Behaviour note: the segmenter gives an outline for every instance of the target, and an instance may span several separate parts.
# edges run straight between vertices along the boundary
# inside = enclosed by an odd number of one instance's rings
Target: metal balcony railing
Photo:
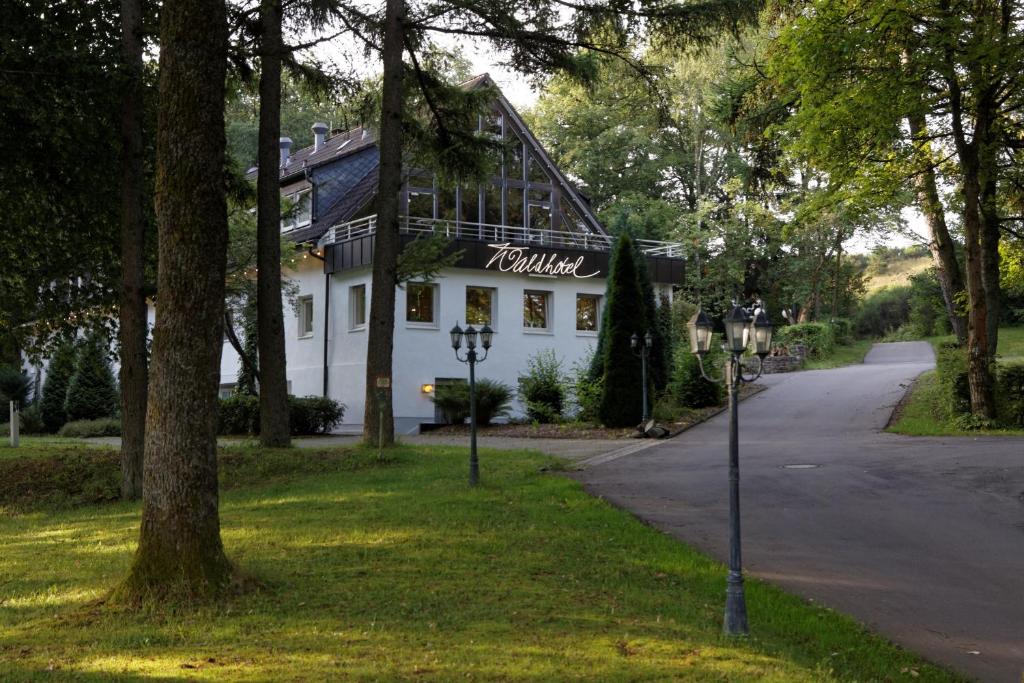
[[[576,233],[565,231],[532,229],[522,227],[400,216],[400,232],[404,234],[442,234],[451,239],[460,239],[484,241],[491,243],[509,243],[557,248],[567,248],[609,252],[614,243],[614,237],[591,233]],[[319,241],[321,246],[344,242],[375,233],[377,226],[377,215],[373,215],[332,226]],[[679,258],[683,256],[683,246],[679,243],[640,239],[636,241],[644,255]]]

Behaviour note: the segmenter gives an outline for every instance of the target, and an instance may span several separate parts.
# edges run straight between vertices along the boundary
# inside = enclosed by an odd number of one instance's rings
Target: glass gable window
[[[551,181],[544,170],[540,161],[535,157],[531,155],[529,159],[529,181],[539,183],[550,183]]]
[[[426,218],[434,218],[434,197],[433,192],[417,191],[410,191],[408,197],[408,210],[407,215],[411,217]]]
[[[281,222],[281,231],[284,232],[306,226],[310,224],[312,216],[312,193],[309,189],[285,196],[287,201],[291,203],[290,207]]]
[[[407,283],[406,288],[406,322],[424,325],[434,325],[438,322],[435,313],[436,285],[429,283]]]
[[[365,328],[366,322],[366,285],[356,285],[349,288],[349,329],[356,330]]]
[[[488,325],[493,328],[495,326],[494,317],[495,289],[488,287],[466,286],[466,308],[465,319],[467,323],[476,326]]]
[[[551,292],[526,290],[523,299],[523,327],[530,330],[546,330],[550,328],[550,302]]]
[[[599,328],[599,306],[601,297],[599,295],[581,294],[577,294],[576,303],[576,330],[580,332],[591,332],[596,333]]]
[[[507,191],[506,218],[505,225],[516,227],[524,227],[524,196],[522,188],[509,187]]]

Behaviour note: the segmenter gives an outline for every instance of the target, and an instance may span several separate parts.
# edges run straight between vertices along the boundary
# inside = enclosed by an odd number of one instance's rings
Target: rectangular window
[[[312,191],[307,189],[294,194],[290,194],[285,197],[285,211],[281,223],[281,231],[284,232],[308,225],[310,224],[312,215]]]
[[[305,296],[299,298],[297,302],[298,310],[298,336],[301,338],[312,336],[313,332],[313,296]]]
[[[530,330],[550,330],[550,302],[551,292],[525,290],[523,302],[523,327]]]
[[[434,196],[432,192],[416,191],[410,191],[408,195],[408,205],[407,214],[410,217],[423,218],[434,218]]]
[[[475,224],[480,222],[479,209],[479,187],[474,185],[460,188],[461,212],[460,217],[461,221]]]
[[[366,285],[357,285],[349,288],[349,330],[355,330],[364,329],[366,324]]]
[[[536,232],[543,231],[547,231],[551,229],[551,211],[548,206],[536,204],[530,204],[529,209],[530,230]]]
[[[580,332],[591,332],[596,333],[599,328],[599,306],[601,297],[599,295],[583,294],[577,294],[576,303],[576,330]]]
[[[407,283],[406,288],[406,322],[424,325],[435,325],[437,321],[435,310],[437,285],[428,283]]]
[[[509,179],[524,180],[523,157],[523,145],[513,133],[511,139],[514,143],[509,146],[506,156],[507,166],[507,175]]]
[[[503,225],[501,191],[501,187],[493,184],[489,184],[485,186],[484,208],[484,223],[491,225]]]
[[[540,183],[550,183],[551,181],[544,170],[541,162],[535,157],[531,155],[529,158],[529,169],[528,178],[531,183],[535,182]]]
[[[524,225],[524,191],[520,188],[509,187],[507,190],[506,215],[506,220],[505,225],[522,228]]]
[[[467,286],[466,291],[466,310],[465,319],[467,323],[476,326],[488,325],[494,327],[494,315],[495,289],[487,287]]]

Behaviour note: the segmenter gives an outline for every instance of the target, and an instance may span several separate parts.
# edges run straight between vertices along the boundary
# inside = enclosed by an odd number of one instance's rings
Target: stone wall
[[[806,346],[800,344],[796,344],[790,347],[778,347],[773,350],[773,354],[766,357],[763,362],[763,374],[776,374],[796,371],[802,369],[806,354]]]

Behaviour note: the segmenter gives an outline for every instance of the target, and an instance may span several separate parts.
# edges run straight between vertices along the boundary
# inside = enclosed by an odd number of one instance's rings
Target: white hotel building
[[[458,264],[428,282],[412,282],[397,290],[392,389],[397,434],[415,433],[421,424],[438,421],[429,390],[440,383],[465,380],[468,368],[455,358],[447,331],[455,324],[491,325],[495,332],[490,356],[477,369],[478,377],[494,379],[516,387],[531,355],[552,348],[567,368],[588,355],[596,344],[612,242],[581,194],[555,165],[506,99],[499,95],[490,112],[480,118],[481,129],[500,136],[514,145],[489,183],[450,191],[439,187],[431,174],[410,170],[401,193],[402,235],[404,243],[424,232],[443,231],[464,254]],[[288,139],[282,139],[281,192],[298,203],[297,217],[282,228],[286,237],[309,248],[298,269],[284,274],[298,286],[297,306],[284,310],[289,390],[294,395],[327,395],[346,404],[344,431],[359,430],[364,408],[368,313],[376,222],[373,213],[377,186],[378,150],[373,134],[361,128],[328,136],[326,124],[314,125],[315,145],[292,153]],[[641,242],[655,286],[671,295],[671,287],[682,281],[683,265],[679,244]],[[222,393],[230,391],[238,372],[238,356],[226,343],[221,372]],[[474,88],[490,82],[486,74],[466,84]],[[523,414],[517,401],[513,414]]]

